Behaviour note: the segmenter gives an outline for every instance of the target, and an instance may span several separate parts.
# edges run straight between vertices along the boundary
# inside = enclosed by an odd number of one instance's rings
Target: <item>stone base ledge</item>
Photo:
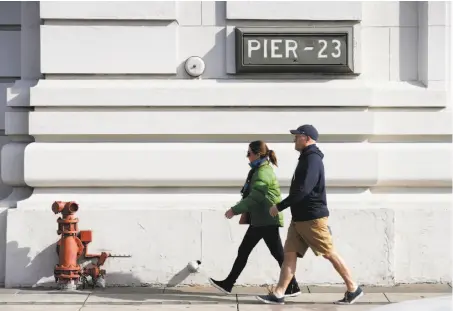
[[[440,88],[431,89],[419,84],[400,82],[377,83],[371,84],[359,80],[353,81],[347,80],[299,81],[289,80],[276,82],[263,80],[230,80],[225,80],[46,80],[42,80],[30,90],[30,98],[31,106],[40,107],[141,107],[145,106],[162,107],[262,107],[299,107],[303,106],[318,107],[435,107],[442,108],[448,106],[446,89]]]
[[[224,218],[225,206],[217,206],[217,202],[205,203],[203,207],[181,201],[178,205],[156,208],[149,204],[141,205],[136,201],[122,200],[122,209],[116,209],[112,196],[105,195],[103,203],[96,201],[103,208],[96,208],[96,202],[87,207],[80,196],[75,200],[81,204],[77,214],[80,230],[93,230],[93,243],[89,245],[92,253],[104,251],[132,255],[128,258],[109,258],[104,266],[108,274],[106,282],[110,285],[150,285],[154,284],[191,285],[208,285],[207,277],[222,278],[228,274],[247,227],[238,224],[238,216],[229,221]],[[445,234],[450,228],[451,210],[444,201],[406,204],[402,208],[400,203],[363,204],[360,200],[349,201],[349,207],[331,209],[330,224],[335,245],[361,284],[388,286],[398,283],[442,283],[451,281],[451,255],[449,234]],[[0,252],[6,254],[5,273],[6,287],[54,285],[53,268],[58,260],[55,251],[55,244],[59,238],[56,233],[58,215],[53,214],[50,208],[52,200],[34,201],[32,195],[26,206],[6,210],[6,250]],[[236,284],[275,284],[278,279],[279,268],[263,242],[252,253],[247,267]],[[309,284],[341,284],[342,280],[334,271],[329,262],[308,252],[306,258],[298,261],[297,278]],[[184,272],[188,262],[194,260],[202,260],[201,273],[191,274]],[[280,233],[284,242],[290,218],[289,210],[284,210],[285,226]],[[53,200],[61,199],[61,195],[55,194]],[[439,241],[438,236],[443,236],[447,241]],[[437,265],[428,265],[434,261]]]

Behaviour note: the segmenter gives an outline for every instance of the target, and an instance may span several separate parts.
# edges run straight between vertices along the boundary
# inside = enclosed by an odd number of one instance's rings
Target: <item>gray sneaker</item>
[[[345,305],[350,305],[355,303],[359,298],[363,296],[363,290],[359,287],[358,287],[355,292],[351,292],[347,291],[345,293],[344,298],[338,301],[334,302],[334,304]]]
[[[267,295],[262,295],[256,296],[256,299],[266,304],[274,304],[283,305],[284,303],[284,298],[278,298],[272,293],[271,293]]]

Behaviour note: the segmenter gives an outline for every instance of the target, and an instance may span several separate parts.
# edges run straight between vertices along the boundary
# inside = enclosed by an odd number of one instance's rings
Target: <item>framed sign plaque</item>
[[[314,73],[337,74],[353,74],[353,48],[352,27],[285,28],[277,27],[270,28],[259,27],[255,28],[235,28],[236,73]]]

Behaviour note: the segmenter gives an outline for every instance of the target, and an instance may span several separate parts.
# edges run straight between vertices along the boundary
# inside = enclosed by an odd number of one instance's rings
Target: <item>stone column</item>
[[[33,141],[33,137],[28,135],[28,112],[34,109],[30,105],[30,88],[36,85],[41,75],[40,68],[40,27],[39,2],[21,2],[21,79],[16,82],[7,92],[7,108],[5,116],[5,133],[12,141],[3,147],[2,152],[1,164],[2,166],[1,177],[4,183],[13,187],[13,191],[7,198],[0,202],[0,206],[7,207],[15,207],[18,201],[25,199],[30,196],[32,192],[32,188],[28,187],[24,180],[24,152],[27,145]]]

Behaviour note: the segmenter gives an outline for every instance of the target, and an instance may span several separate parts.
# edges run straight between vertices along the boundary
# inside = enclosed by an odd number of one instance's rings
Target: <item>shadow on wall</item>
[[[56,288],[57,284],[54,280],[54,267],[58,264],[59,258],[56,252],[56,242],[47,247],[41,252],[36,255],[32,261],[29,247],[20,247],[16,241],[7,243],[7,252],[9,255],[6,261],[6,271],[21,271],[20,276],[16,279],[12,279],[16,276],[9,276],[5,281],[5,285],[9,287],[9,284],[17,284],[17,287],[33,287]],[[142,284],[142,281],[131,273],[110,273],[107,271],[106,281],[108,286],[143,286],[148,284]],[[174,287],[181,283],[191,274],[186,266],[168,281],[167,287]]]
[[[58,287],[54,279],[54,267],[59,263],[59,258],[56,252],[56,242],[47,247],[39,253],[31,261],[30,251],[30,247],[19,247],[18,243],[16,241],[7,243],[7,253],[9,254],[6,263],[6,271],[21,271],[20,276],[10,276],[5,279],[5,286],[10,287],[12,283],[17,287],[23,287],[31,289],[35,289],[40,288],[45,289]],[[124,285],[133,286],[142,286],[141,281],[131,273],[107,273],[107,282],[108,286]]]
[[[9,287],[11,283],[18,284],[18,287],[41,286],[54,286],[53,270],[58,261],[58,257],[56,253],[56,242],[44,249],[31,260],[29,247],[20,247],[16,241],[7,243],[6,252],[8,255],[6,259],[5,286]],[[10,275],[9,277],[7,271],[22,271],[19,276]]]
[[[201,77],[204,79],[213,79],[225,76],[226,72],[226,50],[225,46],[226,36],[226,28],[219,29],[219,30],[215,35],[215,39],[211,49],[204,55],[191,55],[194,56],[198,56],[202,58],[205,64],[205,71]],[[185,67],[186,58],[181,60],[181,62],[178,66],[177,71],[178,76],[185,78],[191,78],[190,75],[186,72]],[[218,79],[217,81],[222,81],[222,79]]]
[[[418,81],[419,79],[418,75],[419,69],[418,55],[419,51],[418,38],[418,28],[414,24],[414,19],[417,24],[418,22],[418,10],[421,3],[413,1],[399,1],[399,21],[398,34],[399,38],[397,42],[399,54],[394,56],[398,58],[399,68],[395,68],[395,70],[399,70],[399,76],[397,80],[409,82],[419,85]],[[390,36],[393,36],[392,29],[390,31]],[[392,38],[390,37],[390,44],[392,44]],[[407,25],[411,25],[413,27],[407,27]]]

